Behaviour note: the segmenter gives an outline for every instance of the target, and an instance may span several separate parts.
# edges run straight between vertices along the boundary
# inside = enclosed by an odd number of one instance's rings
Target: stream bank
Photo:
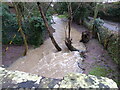
[[[104,26],[99,26],[97,30],[96,30],[99,36],[98,38],[100,39],[96,40],[98,39],[91,39],[86,45],[86,47],[88,51],[87,55],[88,55],[90,56],[86,57],[86,62],[84,63],[89,62],[86,66],[89,67],[89,65],[93,67],[90,68],[91,69],[89,73],[94,75],[99,76],[106,76],[110,78],[111,78],[116,81],[119,86],[120,86],[119,76],[120,78],[119,71],[119,66],[120,62],[119,57],[119,51],[120,53],[119,48],[120,44],[119,39],[119,27],[118,25],[118,30],[111,30],[110,28],[110,30]],[[87,29],[91,30],[91,24],[92,26],[91,22],[87,22],[85,19],[84,24],[84,26],[88,28]],[[92,62],[89,61],[89,57],[90,58]],[[110,35],[114,35],[111,37],[110,36]],[[107,44],[107,48],[105,48],[106,46]],[[84,73],[88,73],[88,71],[86,72]],[[89,64],[92,63],[91,65]],[[108,38],[109,36],[110,38]],[[90,55],[91,53],[91,57]],[[89,70],[89,68],[87,69]],[[92,49],[94,50],[91,50]],[[89,52],[90,51],[92,52]]]

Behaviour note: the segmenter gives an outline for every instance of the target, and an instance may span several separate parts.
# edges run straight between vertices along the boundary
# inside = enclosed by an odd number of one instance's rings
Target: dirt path
[[[47,77],[60,79],[61,78],[65,75],[70,72],[77,72],[82,73],[82,71],[79,67],[78,64],[78,61],[81,65],[82,59],[79,53],[77,52],[70,52],[65,45],[64,42],[65,36],[64,38],[65,32],[65,28],[66,22],[60,21],[62,20],[55,16],[54,19],[54,21],[57,23],[52,25],[55,30],[56,30],[54,34],[53,34],[56,40],[62,49],[62,51],[61,52],[57,52],[52,43],[50,39],[47,39],[44,43],[43,45],[42,45],[38,48],[31,50],[29,50],[28,55],[19,59],[11,65],[8,69],[13,70],[17,70],[31,73],[36,74]],[[80,32],[79,32],[74,28],[72,28],[72,31],[73,45],[79,49],[83,51],[87,50],[86,49],[83,43],[79,43],[81,36]]]

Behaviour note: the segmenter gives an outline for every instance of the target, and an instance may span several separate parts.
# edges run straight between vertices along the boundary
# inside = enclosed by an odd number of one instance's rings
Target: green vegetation
[[[119,45],[120,43],[118,39],[119,38],[116,32],[116,35],[115,33],[113,37],[109,38],[107,38],[114,33],[110,32],[111,31],[103,27],[102,27],[98,29],[99,31],[101,42],[103,45],[104,46],[106,42],[107,39],[109,39],[108,46],[107,48],[106,48],[113,60],[119,65],[120,63],[119,54],[120,52],[118,48],[119,48]]]
[[[78,3],[72,2],[71,4],[73,15],[73,20],[78,23],[80,23],[80,20],[82,23],[84,19],[87,18],[88,14],[89,15],[88,5],[85,5],[85,3]],[[67,7],[68,9],[67,5],[68,7],[68,3],[66,2],[62,3],[64,2],[60,3],[56,3],[54,6],[55,11],[61,16],[59,16],[57,17],[63,18],[65,14],[67,16],[66,14],[68,11]],[[64,14],[64,15],[63,16],[63,14]]]
[[[99,67],[94,67],[89,73],[89,74],[97,76],[101,76],[106,77],[107,75],[110,71],[111,70],[108,71],[105,67],[97,66]]]
[[[111,69],[106,68],[101,66],[95,66],[97,67],[93,67],[90,71],[89,74],[97,76],[101,77],[99,76],[108,77],[108,75],[115,72],[116,71],[114,71]],[[116,74],[118,75],[114,74],[111,76],[116,77],[112,79],[118,84],[119,85],[120,85],[120,81],[118,79],[120,76],[120,75]]]
[[[59,15],[63,14],[68,11],[68,5],[67,7],[68,3],[66,2],[56,2],[58,3],[54,3],[54,7],[53,7],[57,14],[61,14]]]
[[[58,15],[59,18],[66,18],[68,16],[64,15]]]
[[[103,3],[103,8],[100,9],[99,14],[98,16],[105,19],[109,20],[116,21],[120,22],[120,2],[113,2],[115,3],[110,4],[112,3],[106,5],[104,4]]]
[[[44,37],[46,34],[47,33],[46,30],[44,23],[40,15],[40,13],[35,12],[37,10],[32,10],[34,11],[33,15],[34,14],[34,15],[35,16],[31,15],[28,17],[24,16],[28,14],[24,14],[23,20],[22,23],[22,27],[24,32],[27,39],[28,44],[38,46],[42,44],[44,40]],[[3,3],[2,6],[2,28],[3,26],[2,31],[2,43],[5,44],[9,44],[9,43],[12,39],[13,43],[11,44],[17,45],[21,45],[23,44],[23,40],[21,35],[19,31],[18,33],[18,24],[16,19],[16,15],[15,14],[10,12],[8,5],[7,5]],[[49,24],[51,24],[51,16],[50,18],[51,14],[48,12],[47,11],[46,17],[48,21]],[[16,33],[16,36],[13,40],[13,38]]]

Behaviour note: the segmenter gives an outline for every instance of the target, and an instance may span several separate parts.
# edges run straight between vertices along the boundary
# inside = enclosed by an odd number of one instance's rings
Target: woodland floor
[[[85,55],[84,61],[81,66],[81,67],[85,69],[83,73],[88,74],[90,73],[93,68],[100,67],[104,68],[107,70],[104,72],[109,71],[111,72],[107,73],[107,75],[108,77],[113,79],[117,77],[115,75],[117,75],[118,74],[117,69],[117,65],[116,65],[108,54],[106,50],[105,51],[103,47],[96,39],[92,39],[86,44],[85,44],[87,51],[87,53],[85,53],[86,57]],[[19,60],[21,60],[24,49],[24,47],[22,46],[10,46],[8,51],[6,52],[4,52],[6,46],[4,44],[3,47],[3,53],[2,62],[4,66],[9,68],[13,70],[15,70],[16,65],[17,67],[17,65],[21,66],[20,65],[24,65],[26,64],[19,64],[21,61]],[[76,32],[72,33],[73,35],[73,43],[75,43],[76,39],[78,43],[79,42],[81,33],[82,32],[88,29],[81,26],[74,23],[73,25],[72,23],[72,27],[77,30]],[[41,53],[37,51],[41,50],[40,51],[48,50],[48,52],[46,53],[45,51],[45,55],[43,52],[44,55],[40,55],[39,58],[40,56],[42,57],[48,54],[52,55],[49,53],[52,51],[56,52],[54,48],[55,47],[51,47],[51,46],[50,40],[48,41],[46,40],[44,44],[48,44],[50,43],[50,44],[48,47],[45,47],[41,46],[38,50],[34,51],[34,55],[39,53]],[[54,21],[57,23],[57,27],[56,24],[52,26],[57,30],[58,29],[63,30],[61,29],[66,29],[63,27],[64,21],[59,19]],[[63,48],[64,48],[64,52],[68,52],[68,50],[62,45],[64,44],[61,44],[65,41],[61,42],[61,40],[64,40],[63,37],[56,38],[56,36],[60,35],[60,34],[57,33],[55,36],[56,40],[57,38],[58,43],[62,43],[59,45]],[[27,71],[28,68],[32,67],[32,64],[35,65],[34,63],[31,63],[31,66],[26,65],[26,71],[25,69],[24,71],[30,72],[29,70]],[[27,61],[25,62],[29,64],[31,61],[31,57],[27,59],[30,59],[30,60]],[[16,69],[21,70],[24,68],[24,67],[22,68],[16,68]],[[33,49],[31,46],[29,51],[33,50]],[[65,36],[63,35],[62,34],[65,34],[61,31],[62,32],[61,35],[61,36]],[[53,48],[54,49],[49,50],[50,48]],[[42,49],[40,48],[46,48],[44,49],[40,50]],[[34,62],[38,63],[39,62],[34,61]],[[38,60],[41,59],[40,57]],[[31,55],[27,56],[29,57]],[[56,17],[55,19],[57,19]],[[81,43],[80,45],[82,45]],[[29,63],[28,61],[29,61],[30,61]],[[93,71],[92,73],[94,73]],[[114,75],[112,74],[114,73]],[[47,45],[45,45],[46,46],[47,46]],[[49,60],[49,57],[48,58]]]

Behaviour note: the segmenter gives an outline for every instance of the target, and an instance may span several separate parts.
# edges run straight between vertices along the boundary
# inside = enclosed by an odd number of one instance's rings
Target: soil
[[[83,59],[85,60],[83,64],[85,65],[83,65],[85,69],[86,69],[84,73],[88,74],[91,69],[92,68],[96,66],[106,67],[114,70],[117,70],[117,66],[108,54],[108,53],[98,41],[99,40],[93,39],[91,39],[86,45],[87,51],[88,52],[84,54],[87,56]]]
[[[97,39],[93,39],[92,37],[88,43],[84,43],[86,47],[86,51],[87,50],[85,54],[84,62],[82,63],[81,67],[84,68],[84,72],[85,74],[89,74],[91,70],[95,68],[96,67],[102,67],[106,69],[107,70],[112,70],[113,72],[108,73],[107,77],[112,79],[114,80],[118,80],[119,71],[118,70],[118,66],[112,59],[109,55],[108,53],[104,48],[98,41]],[[73,24],[73,25],[75,28],[79,28],[81,29],[76,29],[81,33],[85,31],[89,29],[84,28],[86,27],[75,25],[77,24]]]
[[[24,46],[20,46],[12,45],[11,46],[6,45],[2,45],[2,63],[3,67],[8,67],[15,62],[18,58],[23,57],[23,55],[25,48]],[[8,49],[5,53],[5,50],[7,46],[8,46]],[[33,47],[31,46],[29,46],[29,49]]]

